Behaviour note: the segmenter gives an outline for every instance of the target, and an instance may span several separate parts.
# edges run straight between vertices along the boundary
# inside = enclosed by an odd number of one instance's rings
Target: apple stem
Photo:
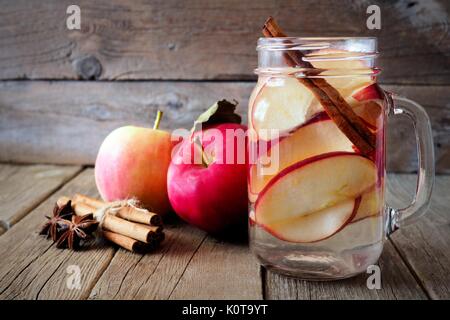
[[[201,154],[202,164],[204,167],[208,167],[209,165],[209,161],[205,153],[199,137],[197,136],[195,140],[195,143],[199,146]]]
[[[157,113],[153,128],[155,130],[157,130],[159,127],[159,125],[163,115],[163,112],[159,110],[158,109]]]

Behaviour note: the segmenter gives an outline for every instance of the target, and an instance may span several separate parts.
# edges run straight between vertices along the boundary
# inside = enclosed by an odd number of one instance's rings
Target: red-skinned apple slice
[[[305,242],[299,233],[296,239],[290,232],[287,236],[282,232],[287,230],[282,227],[289,221],[302,221],[306,216],[310,215],[309,219],[318,219],[317,223],[307,222],[316,226],[317,240],[308,236],[308,241],[319,241],[324,234],[330,233],[328,224],[320,219],[331,217],[327,209],[337,206],[336,215],[340,216],[339,221],[345,225],[348,221],[344,217],[350,218],[354,208],[350,204],[366,190],[375,185],[377,178],[377,170],[372,161],[358,154],[346,152],[332,152],[305,159],[285,169],[272,179],[261,192],[255,206],[257,223],[267,229],[280,238],[295,242]],[[336,231],[344,226],[335,222]],[[339,210],[351,207],[352,210],[346,210],[346,215]],[[322,225],[324,230],[320,229]]]
[[[336,245],[346,248],[354,248],[355,244],[359,246],[363,246],[372,244],[381,240],[383,236],[383,224],[381,215],[383,208],[383,202],[381,190],[378,186],[374,186],[361,195],[361,201],[355,215],[342,231],[334,235],[330,240]]]
[[[361,88],[367,87],[374,83],[371,67],[366,62],[357,52],[353,52],[336,49],[321,49],[307,56],[308,61],[316,68],[325,70],[321,74],[325,76],[330,75],[339,75],[334,77],[332,76],[326,78],[328,83],[340,92],[343,98],[347,100],[353,93]]]
[[[248,115],[249,119],[252,119],[252,115],[256,97],[258,96],[260,92],[264,87],[266,83],[266,82],[270,80],[270,77],[268,77],[260,75],[258,78],[258,81],[249,98],[249,102]],[[253,126],[253,122],[249,120],[249,129],[254,129]]]
[[[255,212],[254,210],[250,210],[249,215],[249,219],[250,225],[254,225],[256,222],[255,216]]]
[[[352,199],[343,201],[334,206],[306,215],[301,216],[297,218],[291,219],[267,226],[263,226],[263,228],[275,236],[282,240],[299,243],[310,243],[324,240],[332,236],[341,230],[353,218],[357,211],[358,205],[360,201],[360,196],[356,200]]]
[[[352,107],[354,111],[366,124],[371,130],[376,130],[379,125],[380,120],[382,115],[383,96],[379,87],[376,83],[375,83],[357,90],[353,95],[347,97],[348,102]],[[314,110],[319,110],[319,113],[323,112],[321,108],[317,109]],[[315,117],[316,115],[312,116]]]
[[[310,90],[303,85],[293,75],[279,77],[273,76],[258,82],[257,90],[254,90],[250,101],[250,119],[251,127],[255,129],[258,133],[262,130],[278,129],[282,134],[289,131],[305,122],[317,113],[323,111],[323,108]],[[327,70],[334,72],[339,69],[351,74],[350,76],[332,77],[328,77],[327,80],[331,86],[338,90],[344,99],[352,99],[352,94],[359,91],[363,88],[377,89],[372,86],[374,82],[371,72],[371,68],[361,59],[350,59],[356,54],[353,52],[347,52],[342,50],[330,49],[325,49],[316,52],[308,57],[315,68]],[[323,75],[327,76],[327,71],[323,71]],[[368,95],[372,90],[366,92]],[[259,83],[263,83],[262,87]]]
[[[342,96],[351,106],[356,107],[354,111],[372,128],[376,127],[374,117],[381,113],[381,108],[377,109],[370,105],[370,114],[366,113],[362,107],[364,105],[357,102],[367,101],[377,99],[382,99],[382,94],[372,75],[372,70],[365,60],[357,57],[358,53],[334,49],[324,49],[313,53],[307,57],[315,68],[325,69],[322,74],[326,76],[335,73],[340,70],[344,75],[349,73],[349,76],[328,77],[327,82],[339,91]]]
[[[356,214],[350,223],[354,223],[368,217],[379,215],[382,209],[381,190],[375,186],[369,190],[361,195],[361,202],[358,209]]]
[[[353,145],[349,139],[341,132],[334,122],[323,113],[318,115],[289,135],[281,138],[278,142],[271,143],[265,154],[260,154],[255,164],[250,165],[249,172],[251,176],[249,188],[251,193],[258,194],[277,173],[291,165],[304,159],[326,153],[337,151],[345,151],[349,152],[353,151]],[[278,160],[277,170],[271,170],[275,172],[263,174],[263,163],[267,163],[275,166]],[[278,159],[270,159],[272,156]],[[272,150],[276,150],[273,155]]]
[[[382,112],[382,108],[378,102],[372,101],[367,101],[369,102],[364,102],[354,105],[353,109],[358,116],[367,124],[370,129],[376,130],[379,125],[379,122],[381,118]]]
[[[282,133],[287,132],[305,122],[322,108],[312,92],[304,86],[294,77],[271,77],[265,82],[263,87],[259,91],[252,104],[251,121],[251,125],[259,135],[261,130],[269,130],[273,129],[278,130]],[[264,134],[259,137],[265,139]]]
[[[375,83],[362,89],[353,94],[349,102],[355,112],[371,129],[376,130],[379,125],[380,120],[382,115],[382,103],[383,95],[381,90],[378,85]]]
[[[378,84],[374,83],[358,91],[352,95],[353,98],[358,101],[378,100],[382,99],[383,96],[381,90],[378,85]]]
[[[249,183],[248,188],[248,198],[249,202],[254,203],[255,203],[258,197],[258,194],[252,192],[250,188],[251,188]],[[246,180],[250,181],[249,179]]]

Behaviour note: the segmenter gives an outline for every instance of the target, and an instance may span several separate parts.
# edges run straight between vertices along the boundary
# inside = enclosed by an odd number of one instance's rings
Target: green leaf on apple
[[[197,131],[201,130],[202,128],[206,126],[224,123],[234,123],[241,124],[241,116],[235,113],[236,106],[239,105],[237,101],[230,102],[224,99],[215,103],[207,110],[200,115],[195,122],[191,130],[191,135]]]

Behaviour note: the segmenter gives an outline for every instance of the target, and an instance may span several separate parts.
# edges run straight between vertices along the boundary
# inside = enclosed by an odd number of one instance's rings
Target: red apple
[[[197,132],[191,138],[186,138],[176,150],[168,171],[168,195],[173,208],[182,219],[208,232],[217,234],[232,226],[243,224],[247,221],[247,176],[245,142],[245,126],[233,123],[225,123],[210,127],[205,130]],[[233,134],[244,137],[242,141]],[[202,161],[194,161],[202,158]],[[227,153],[229,158],[227,162]]]
[[[170,211],[170,205],[167,193],[167,171],[170,163],[172,147],[171,136],[168,132],[156,129],[161,114],[160,113],[154,129],[132,126],[121,127],[111,132],[104,140],[99,150],[95,165],[95,178],[98,190],[105,201],[111,201],[132,198],[136,198],[148,209],[159,214],[163,215]]]

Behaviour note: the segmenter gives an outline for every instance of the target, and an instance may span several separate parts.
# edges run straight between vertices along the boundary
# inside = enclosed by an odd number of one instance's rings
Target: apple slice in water
[[[380,125],[380,121],[382,121],[383,101],[383,97],[380,87],[375,83],[364,88],[359,90],[355,93],[352,96],[349,100],[350,104],[357,115],[364,120],[364,121],[372,130],[376,130]]]
[[[276,237],[289,242],[306,243],[316,242],[330,237],[341,230],[353,217],[356,213],[360,198],[355,199],[357,200],[351,199],[343,201],[334,206],[309,214],[279,222],[268,226],[264,226],[265,229]]]
[[[345,152],[332,152],[305,159],[285,169],[272,179],[262,191],[255,205],[257,223],[262,226],[281,239],[288,239],[293,242],[302,242],[306,240],[300,235],[294,236],[290,231],[288,235],[282,234],[288,230],[284,227],[288,222],[296,222],[308,221],[308,225],[315,225],[317,229],[317,239],[308,238],[309,242],[321,240],[324,234],[330,235],[330,223],[322,219],[330,217],[331,213],[326,210],[338,206],[331,210],[341,217],[334,222],[335,232],[348,222],[344,217],[351,218],[354,206],[354,201],[366,190],[375,185],[377,178],[377,170],[372,161],[358,154]],[[351,212],[341,213],[345,209],[352,207]],[[337,220],[344,224],[338,226]],[[301,220],[309,215],[308,220]],[[311,222],[316,218],[318,222]]]
[[[255,203],[258,197],[258,194],[253,193],[250,189],[250,185],[248,185],[248,198],[249,202],[254,203]]]
[[[332,76],[326,78],[328,83],[336,89],[337,89],[343,98],[346,99],[352,95],[352,93],[361,88],[367,87],[374,83],[372,75],[372,69],[361,57],[360,53],[336,49],[321,49],[307,56],[306,59],[316,68],[325,70],[321,75],[336,75],[337,72],[340,72],[339,76],[332,77]]]
[[[346,101],[352,106],[362,106],[354,111],[364,119],[370,127],[376,127],[374,118],[381,113],[381,108],[373,108],[374,104],[370,106],[370,115],[365,111],[364,104],[358,103],[362,101],[367,101],[375,99],[382,99],[382,94],[372,75],[372,68],[359,56],[357,52],[350,52],[342,50],[332,49],[324,49],[315,52],[305,58],[312,63],[315,68],[324,69],[321,74],[325,76],[328,83],[337,90]],[[336,73],[340,73],[340,76],[334,76]],[[319,111],[324,110],[320,106]]]
[[[356,247],[362,247],[382,241],[383,237],[383,226],[382,217],[378,216],[370,216],[358,221],[349,223],[339,232],[334,234],[334,235],[326,240],[342,250],[352,250]],[[328,243],[323,243],[325,247]]]
[[[258,96],[261,90],[265,87],[266,83],[270,80],[270,77],[269,77],[261,75],[258,77],[258,81],[249,98],[249,102],[248,115],[249,119],[252,119],[252,115],[254,106],[255,104],[255,100]],[[249,120],[249,129],[254,129],[253,126],[253,122]]]
[[[256,164],[252,164],[249,169],[249,173],[251,177],[250,191],[254,194],[258,194],[276,174],[282,170],[295,163],[320,154],[336,151],[342,151],[353,152],[353,145],[349,139],[341,132],[334,122],[323,113],[312,119],[307,123],[297,129],[292,133],[285,137],[281,137],[278,142],[271,143],[266,153],[260,155],[256,160]],[[264,163],[277,168],[272,170],[264,172]]]
[[[251,127],[257,131],[275,129],[285,133],[302,124],[324,109],[311,91],[300,82],[295,75],[278,77],[273,76],[259,81],[250,99],[250,116]],[[355,98],[351,97],[355,92],[359,92],[364,88],[369,88],[364,94],[376,94],[373,79],[371,75],[371,68],[359,59],[350,59],[356,53],[333,49],[324,49],[316,52],[308,57],[315,68],[330,70],[329,72],[335,72],[340,69],[343,74],[349,74],[349,76],[331,77],[326,78],[329,84],[339,91],[342,97],[350,102],[354,99],[358,100],[362,93]],[[328,75],[326,70],[323,75]]]
[[[365,218],[378,215],[381,213],[382,207],[382,199],[381,190],[375,186],[369,190],[361,195],[361,202],[355,216],[350,223],[354,223]]]
[[[374,83],[370,85],[359,90],[351,96],[356,100],[361,101],[375,100],[379,100],[383,99],[383,95],[380,88],[379,88],[378,84]]]
[[[255,212],[254,210],[250,210],[249,215],[249,221],[251,225],[254,225],[256,222],[255,216]]]
[[[381,190],[376,185],[361,195],[361,201],[355,215],[342,231],[334,235],[330,240],[333,244],[338,245],[342,248],[353,249],[356,243],[360,247],[373,244],[382,240],[383,238],[383,223],[381,215],[383,208],[383,202]]]
[[[354,111],[367,125],[370,129],[375,130],[379,127],[382,115],[382,108],[380,104],[374,101],[365,102],[359,103],[353,106]]]
[[[307,121],[310,117],[318,112],[321,108],[320,104],[314,96],[312,92],[304,86],[294,77],[272,77],[266,80],[264,85],[258,92],[256,97],[251,101],[254,101],[251,107],[251,125],[259,134],[261,130],[269,130],[273,129],[278,130],[282,133],[287,132]],[[261,138],[264,139],[263,134]]]

